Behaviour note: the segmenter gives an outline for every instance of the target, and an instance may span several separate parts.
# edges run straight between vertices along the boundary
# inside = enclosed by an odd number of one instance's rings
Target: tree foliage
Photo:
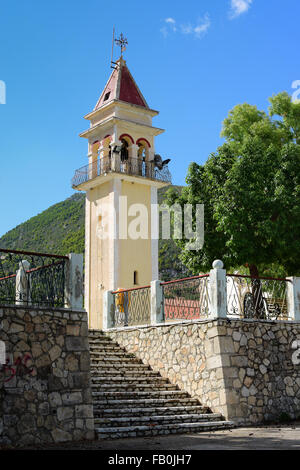
[[[300,248],[300,104],[293,103],[288,93],[280,93],[270,99],[270,106],[268,114],[248,104],[237,105],[223,122],[222,134],[226,142],[210,156],[204,165],[191,164],[186,178],[187,186],[180,195],[168,192],[168,204],[178,202],[182,205],[186,203],[205,203],[205,239],[203,249],[195,252],[187,250],[187,240],[181,240],[177,242],[182,251],[181,256],[184,263],[195,273],[209,269],[213,260],[220,257],[225,263],[226,267],[248,266],[252,275],[272,269],[291,274],[300,272],[298,258]]]

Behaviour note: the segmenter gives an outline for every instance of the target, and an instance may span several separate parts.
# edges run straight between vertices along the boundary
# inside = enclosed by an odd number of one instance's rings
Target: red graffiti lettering
[[[4,373],[6,375],[10,374],[9,375],[4,381],[4,382],[8,382],[12,380],[17,374],[22,376],[27,375],[31,375],[33,371],[33,368],[28,367],[27,364],[28,361],[31,360],[31,356],[28,354],[24,355],[26,356],[18,356],[15,360],[13,364],[11,366],[10,362],[8,358],[6,360],[6,364],[3,364],[1,370],[0,368],[0,372]]]

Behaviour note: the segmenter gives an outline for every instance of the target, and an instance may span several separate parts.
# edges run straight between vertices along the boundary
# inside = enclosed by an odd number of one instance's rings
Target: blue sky
[[[152,123],[167,130],[156,140],[156,151],[166,158],[173,158],[170,166],[175,184],[183,184],[190,161],[203,163],[222,141],[220,137],[221,124],[230,109],[239,103],[248,102],[267,110],[269,95],[285,90],[293,94],[292,82],[300,79],[300,58],[298,47],[300,40],[300,0],[187,0],[183,2],[172,0],[144,2],[134,0],[107,2],[92,0],[52,0],[48,2],[37,0],[17,0],[9,2],[0,1],[1,27],[0,32],[0,80],[6,84],[6,104],[0,104],[1,208],[0,235],[43,210],[73,194],[70,182],[74,170],[86,164],[87,143],[77,135],[88,127],[83,115],[92,110],[110,74],[110,62],[112,30],[114,24],[118,33],[123,32],[129,43],[125,56],[129,67],[150,106],[161,113]]]

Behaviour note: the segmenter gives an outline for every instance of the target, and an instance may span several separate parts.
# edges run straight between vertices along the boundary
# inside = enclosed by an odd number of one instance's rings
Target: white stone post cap
[[[22,269],[29,269],[30,267],[30,262],[29,264],[28,260],[23,260],[19,262],[19,268]]]
[[[212,263],[212,267],[215,269],[223,269],[224,265],[222,261],[220,260],[216,260]]]

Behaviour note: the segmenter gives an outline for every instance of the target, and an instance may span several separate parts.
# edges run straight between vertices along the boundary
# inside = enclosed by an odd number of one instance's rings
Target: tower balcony
[[[119,155],[112,154],[114,156],[103,157],[75,171],[74,177],[72,179],[72,188],[77,188],[81,185],[95,179],[100,176],[104,176],[113,173],[120,174],[147,179],[167,184],[171,184],[171,174],[168,168],[168,165],[164,165],[159,168],[153,161],[143,161],[142,159],[132,158],[122,161]]]

